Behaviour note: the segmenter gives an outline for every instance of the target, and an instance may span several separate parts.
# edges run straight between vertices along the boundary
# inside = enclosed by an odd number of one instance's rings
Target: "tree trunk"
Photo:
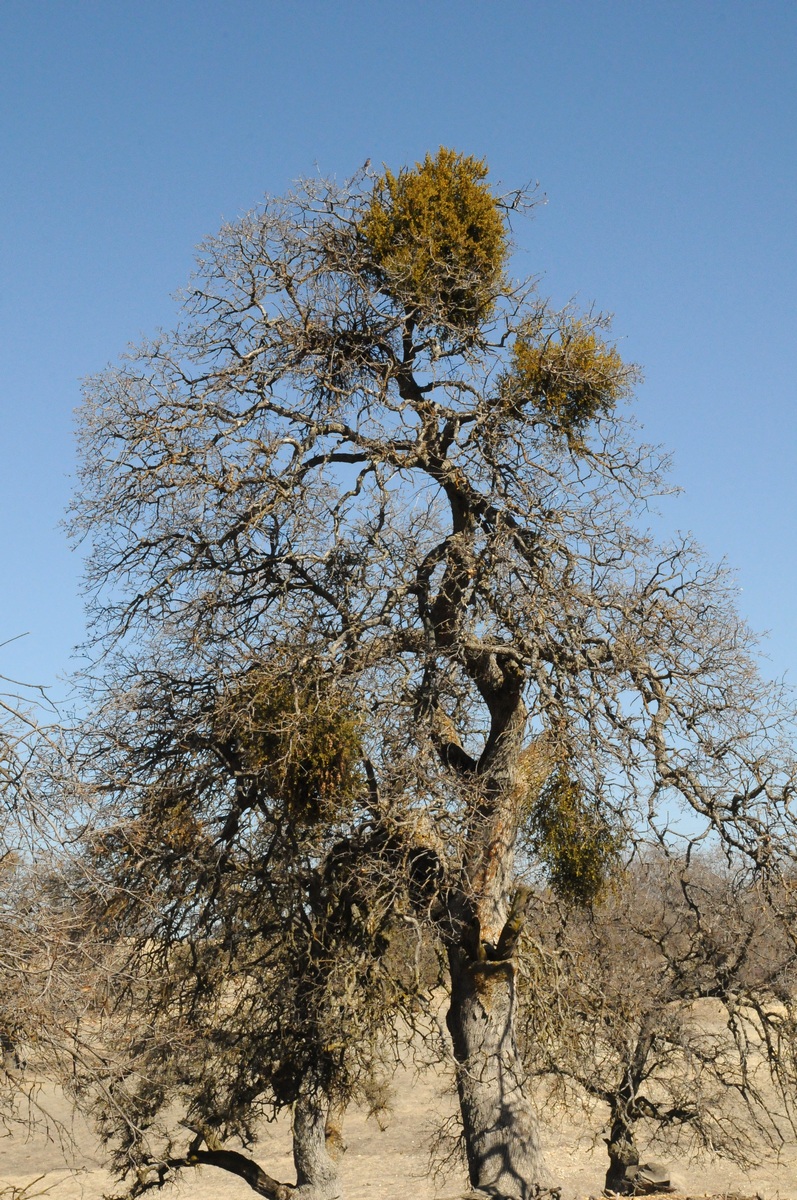
[[[480,764],[482,799],[473,809],[464,854],[463,889],[449,896],[449,962],[451,978],[451,1003],[447,1019],[457,1065],[457,1082],[471,1184],[488,1195],[509,1200],[529,1200],[540,1192],[543,1174],[537,1119],[525,1094],[525,1074],[516,1043],[515,954],[530,894],[529,888],[518,888],[507,912],[507,899],[512,886],[519,809],[525,792],[520,759],[526,717],[518,679],[513,678],[494,694],[483,684],[492,719],[491,730]]]
[[[451,1003],[447,1018],[457,1065],[457,1081],[471,1185],[494,1197],[528,1200],[537,1193],[542,1173],[537,1121],[524,1093],[524,1075],[515,1040],[515,967],[511,959],[477,961],[457,946],[449,954],[451,973]]]
[[[296,1187],[291,1200],[337,1200],[342,1194],[337,1167],[328,1150],[326,1130],[328,1106],[316,1098],[305,1098],[296,1102],[293,1118],[293,1151],[297,1178]]]
[[[180,1122],[195,1134],[195,1139],[185,1156],[167,1160],[167,1165],[177,1170],[204,1165],[213,1166],[242,1178],[256,1194],[270,1200],[341,1200],[342,1194],[336,1165],[328,1152],[326,1127],[329,1104],[318,1098],[304,1098],[295,1103],[292,1126],[294,1162],[297,1178],[296,1185],[283,1183],[267,1174],[255,1160],[238,1151],[226,1149],[203,1126],[187,1121]],[[202,1141],[207,1148],[201,1149]]]
[[[606,1190],[628,1195],[633,1191],[633,1185],[628,1173],[628,1167],[635,1168],[639,1166],[639,1155],[634,1142],[632,1130],[621,1117],[615,1116],[612,1121],[608,1149],[610,1164],[606,1174],[605,1185]]]

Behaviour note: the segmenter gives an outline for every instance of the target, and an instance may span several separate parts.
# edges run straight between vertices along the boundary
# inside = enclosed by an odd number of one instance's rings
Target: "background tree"
[[[334,694],[341,688],[362,717],[363,812],[369,803],[418,829],[439,880],[435,922],[448,956],[451,992],[449,1014],[471,1182],[496,1195],[525,1199],[541,1180],[536,1125],[515,1040],[515,955],[527,893],[515,888],[515,851],[531,800],[540,791],[526,753],[542,739],[551,771],[565,772],[559,796],[578,797],[582,816],[618,843],[681,803],[757,864],[773,863],[790,826],[791,762],[781,743],[790,718],[781,695],[756,675],[751,638],[733,609],[732,587],[687,541],[658,549],[635,522],[661,483],[655,457],[626,439],[617,409],[637,377],[610,342],[604,318],[554,311],[533,289],[509,278],[509,217],[524,199],[496,197],[480,161],[445,149],[411,168],[336,186],[313,182],[226,227],[204,246],[178,329],[145,343],[87,385],[75,530],[88,538],[88,583],[93,592],[97,704],[127,723],[126,748],[99,736],[91,761],[98,784],[122,795],[129,764],[158,744],[174,693],[208,676],[234,685],[251,666],[290,657]],[[194,855],[181,858],[185,896],[202,862]],[[206,836],[219,839],[227,817],[218,812]],[[156,680],[158,693],[142,707],[139,698]],[[189,791],[179,826],[196,810]]]
[[[53,712],[40,689],[28,688],[0,676],[0,1122],[6,1130],[18,1123],[29,1129],[38,1122],[65,1141],[69,1133],[53,1119],[40,1099],[38,1086],[25,1069],[30,1064],[37,1072],[55,1062],[73,1036],[64,1015],[74,1007],[63,1003],[75,981],[68,967],[68,948],[74,932],[70,907],[60,886],[58,862],[63,852],[65,810],[60,795],[49,786],[56,761],[59,765],[58,775],[63,778],[62,745]]]
[[[797,954],[782,920],[785,903],[793,904],[793,887],[787,883],[775,908],[747,866],[698,852],[686,854],[649,849],[591,907],[565,905],[540,897],[538,918],[526,946],[521,1003],[524,1054],[531,1074],[545,1084],[539,1098],[585,1109],[606,1124],[609,1160],[605,1188],[632,1194],[640,1161],[639,1135],[648,1148],[726,1155],[745,1168],[778,1149],[793,1129],[797,1035],[794,1006]]]

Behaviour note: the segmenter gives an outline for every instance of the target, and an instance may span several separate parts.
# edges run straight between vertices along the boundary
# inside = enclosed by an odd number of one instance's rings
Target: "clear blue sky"
[[[797,678],[797,541],[794,536],[797,434],[797,4],[792,0],[493,0],[403,0],[152,2],[3,0],[0,10],[0,229],[0,397],[2,421],[0,444],[0,636],[30,635],[0,651],[0,672],[48,684],[70,669],[70,649],[81,637],[80,563],[58,530],[73,472],[72,418],[81,376],[100,369],[131,341],[174,318],[173,292],[188,276],[194,246],[203,236],[303,173],[349,174],[368,158],[396,167],[444,144],[488,158],[495,179],[509,186],[536,179],[549,202],[518,229],[521,270],[540,274],[546,295],[612,310],[625,355],[643,364],[647,376],[636,407],[648,438],[671,447],[684,494],[666,514],[670,524],[693,530],[710,551],[738,567],[741,609],[756,628],[770,630],[771,669]]]

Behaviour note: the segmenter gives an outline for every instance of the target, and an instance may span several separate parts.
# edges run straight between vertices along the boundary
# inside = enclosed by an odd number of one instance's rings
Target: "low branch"
[[[207,1165],[214,1166],[241,1177],[255,1193],[270,1200],[289,1200],[295,1189],[292,1185],[281,1183],[267,1174],[255,1161],[236,1151],[220,1149],[214,1150],[195,1151],[189,1159],[184,1160],[185,1165]]]
[[[169,1158],[159,1165],[148,1178],[141,1177],[131,1190],[130,1197],[136,1197],[154,1188],[161,1188],[166,1180],[167,1172],[205,1165],[213,1166],[242,1178],[256,1194],[270,1200],[290,1200],[296,1190],[293,1185],[282,1183],[268,1175],[254,1160],[237,1151],[221,1148],[212,1134],[199,1126],[182,1120],[182,1125],[196,1135],[184,1156]],[[208,1148],[204,1150],[199,1149],[203,1141]]]

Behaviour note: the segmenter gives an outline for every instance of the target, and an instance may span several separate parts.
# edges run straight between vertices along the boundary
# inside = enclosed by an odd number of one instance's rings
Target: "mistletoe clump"
[[[591,903],[600,897],[616,870],[620,847],[620,839],[603,814],[588,804],[582,784],[570,777],[565,767],[560,766],[549,778],[539,793],[528,814],[527,825],[529,839],[545,870],[552,888],[562,898],[583,906]]]
[[[313,681],[291,678],[262,669],[250,672],[220,703],[216,719],[226,741],[232,744],[245,774],[252,777],[275,800],[282,804],[288,816],[297,823],[310,825],[345,814],[363,790],[361,721],[352,704],[321,678]]]
[[[541,317],[533,316],[522,326],[513,345],[511,369],[504,378],[502,400],[517,417],[526,409],[539,412],[557,429],[570,437],[580,434],[592,421],[611,412],[619,400],[628,395],[638,374],[635,366],[624,363],[616,348],[607,343],[600,333],[607,322],[564,317],[549,328]]]
[[[488,316],[501,283],[507,248],[506,224],[497,199],[485,181],[488,171],[484,161],[442,147],[433,159],[428,153],[424,161],[395,175],[388,170],[377,180],[361,229],[380,288],[414,312],[419,322],[435,315],[437,326],[461,332],[473,331]]]

